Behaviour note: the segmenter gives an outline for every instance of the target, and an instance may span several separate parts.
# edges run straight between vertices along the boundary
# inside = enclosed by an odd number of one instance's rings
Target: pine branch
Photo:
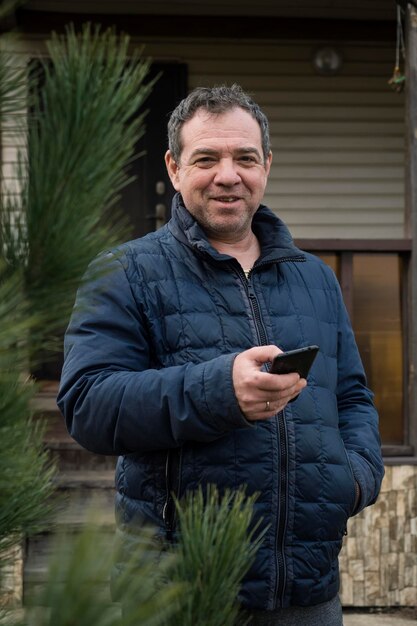
[[[201,488],[195,493],[190,495],[182,505],[177,505],[180,530],[180,538],[178,546],[178,558],[175,564],[173,580],[187,585],[187,592],[184,597],[184,602],[179,611],[172,616],[169,626],[231,626],[236,623],[240,612],[237,597],[242,579],[248,570],[264,535],[256,536],[257,525],[251,528],[253,505],[255,497],[247,497],[242,489],[234,493],[227,490],[221,497],[215,486],[209,486],[205,495]]]
[[[52,479],[54,471],[43,449],[42,428],[33,422],[30,404],[36,390],[31,381],[21,378],[27,364],[27,335],[34,320],[28,314],[23,294],[23,284],[21,276],[12,274],[0,262],[0,540],[2,548],[13,545],[21,534],[35,532],[44,525],[49,510],[45,503],[53,491]]]
[[[181,587],[177,584],[161,584],[161,578],[171,565],[171,558],[156,568],[155,557],[155,548],[150,537],[143,531],[142,543],[137,544],[119,577],[117,584],[118,590],[122,595],[124,610],[122,616],[120,604],[111,604],[107,588],[113,562],[112,546],[104,530],[93,519],[77,538],[65,533],[57,540],[48,569],[48,580],[41,592],[32,598],[31,604],[37,609],[33,611],[29,610],[27,624],[31,626],[136,626],[161,626],[176,608]]]
[[[138,113],[152,87],[153,82],[143,83],[149,68],[149,61],[141,58],[141,51],[130,52],[130,42],[127,36],[118,36],[111,30],[101,32],[99,27],[85,25],[80,35],[70,26],[64,36],[53,35],[47,46],[50,60],[41,62],[45,83],[35,94],[33,123],[30,128],[29,153],[25,163],[25,152],[21,152],[17,175],[22,191],[21,196],[8,196],[3,214],[3,236],[8,262],[24,265],[25,287],[32,310],[37,312],[42,321],[36,328],[37,344],[43,345],[66,325],[74,301],[76,289],[90,261],[100,252],[127,238],[129,234],[127,220],[116,207],[119,193],[128,182],[126,167],[133,157],[136,143],[144,131],[144,112]]]

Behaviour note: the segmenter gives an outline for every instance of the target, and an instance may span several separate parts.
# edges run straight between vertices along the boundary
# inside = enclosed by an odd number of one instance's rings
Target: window
[[[375,402],[379,412],[381,421],[380,425],[382,440],[389,444],[402,444],[404,429],[404,382],[403,343],[401,304],[401,260],[398,254],[353,254],[353,310],[352,321],[355,334],[370,386],[375,394]]]
[[[361,241],[339,240],[331,241],[309,240],[297,240],[299,247],[318,255],[334,270],[340,282],[346,305],[350,315],[358,346],[367,376],[369,386],[375,394],[375,401],[380,417],[380,427],[384,455],[409,455],[414,453],[408,437],[409,404],[408,395],[408,353],[407,346],[408,312],[407,281],[411,244],[410,240],[389,241],[373,240]]]

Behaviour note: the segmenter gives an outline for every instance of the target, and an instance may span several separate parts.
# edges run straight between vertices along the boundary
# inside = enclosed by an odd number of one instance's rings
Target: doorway
[[[128,215],[133,228],[133,237],[140,237],[154,230],[164,224],[170,217],[171,204],[172,198],[175,192],[172,186],[165,166],[164,157],[168,144],[167,135],[167,123],[171,112],[187,94],[187,65],[182,63],[154,63],[151,67],[146,80],[150,81],[159,75],[148,98],[144,104],[144,109],[148,111],[145,120],[146,129],[144,135],[136,145],[135,153],[145,153],[133,161],[128,170],[128,174],[135,177],[133,181],[122,190],[121,197],[119,204],[124,212]]]

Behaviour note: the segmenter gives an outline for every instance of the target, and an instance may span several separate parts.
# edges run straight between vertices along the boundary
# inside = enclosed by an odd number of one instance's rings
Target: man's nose
[[[234,185],[240,182],[241,180],[238,170],[238,166],[232,158],[220,159],[216,166],[216,172],[214,180],[215,183],[220,185],[229,186]]]

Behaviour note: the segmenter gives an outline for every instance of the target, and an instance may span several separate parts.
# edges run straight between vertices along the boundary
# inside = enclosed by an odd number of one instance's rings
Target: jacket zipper
[[[248,278],[240,267],[239,268],[238,272],[243,281],[249,300],[254,318],[259,345],[268,345],[268,340],[259,307],[258,300],[253,288],[250,276],[253,270],[250,270]],[[296,262],[305,262],[305,256],[294,256],[292,257],[283,257],[276,260],[276,263],[289,262],[287,261]],[[256,263],[256,270],[263,265],[268,265],[272,263],[269,261]]]
[[[287,524],[287,492],[288,460],[287,431],[284,411],[280,411],[276,417],[278,438],[279,452],[280,456],[279,461],[278,508],[276,542],[276,560],[277,574],[275,592],[275,598],[279,599],[282,605],[286,582],[286,570],[284,552],[284,541]]]
[[[285,590],[286,582],[286,565],[284,553],[284,542],[287,523],[287,493],[288,459],[287,430],[285,420],[284,411],[280,411],[276,416],[277,432],[277,440],[279,452],[278,491],[278,507],[276,531],[275,551],[276,555],[276,574],[275,595],[274,600],[278,600],[281,607]],[[259,304],[250,279],[250,273],[247,279],[244,272],[240,270],[239,273],[243,280],[250,304],[254,319],[259,345],[268,345],[267,336],[260,311]],[[305,257],[284,257],[277,262],[294,261],[305,261]],[[258,268],[262,263],[257,265]],[[278,604],[274,601],[274,605]]]
[[[247,292],[255,324],[255,328],[257,333],[259,345],[266,345],[268,344],[266,331],[262,319],[258,302],[257,297],[253,289],[251,282],[245,277],[246,287]]]

